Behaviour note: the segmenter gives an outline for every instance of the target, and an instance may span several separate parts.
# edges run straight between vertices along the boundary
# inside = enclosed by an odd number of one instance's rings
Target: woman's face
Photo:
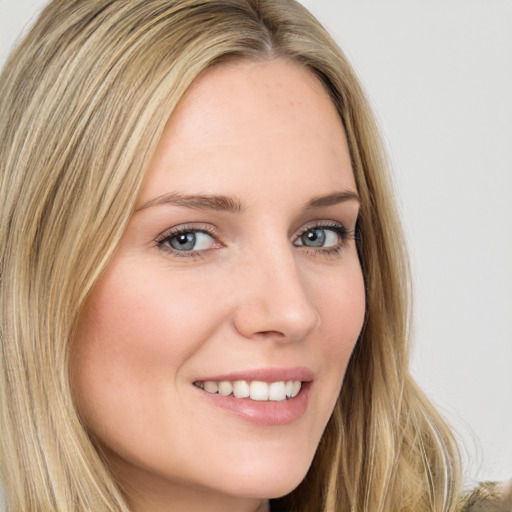
[[[115,255],[90,296],[80,320],[71,360],[72,385],[79,411],[119,475],[135,491],[137,510],[166,510],[163,503],[173,510],[192,510],[229,509],[228,503],[255,505],[262,499],[289,493],[305,476],[339,393],[346,367],[362,326],[365,308],[363,279],[354,238],[359,203],[343,125],[325,89],[310,72],[292,63],[278,59],[264,62],[240,61],[217,66],[204,73],[185,94],[169,121],[155,155],[134,214]]]

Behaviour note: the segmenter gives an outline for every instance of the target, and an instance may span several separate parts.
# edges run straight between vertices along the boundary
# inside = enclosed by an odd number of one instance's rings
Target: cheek
[[[324,349],[324,359],[331,370],[328,374],[333,375],[337,382],[338,390],[341,386],[347,365],[360,333],[364,322],[366,305],[365,300],[365,290],[363,277],[359,265],[354,267],[337,278],[333,278],[326,290],[318,291],[317,302],[320,306],[323,329],[322,342]]]
[[[79,324],[77,345],[83,350],[89,349],[101,352],[101,357],[107,359],[108,354],[118,359],[148,358],[164,362],[160,357],[167,354],[166,365],[171,361],[179,363],[182,355],[190,352],[201,339],[208,326],[207,322],[198,317],[199,313],[206,317],[213,317],[209,313],[209,303],[202,294],[190,293],[190,288],[194,289],[194,283],[190,282],[180,290],[178,279],[171,283],[164,280],[161,275],[153,276],[154,272],[140,273],[128,266],[106,274],[93,292],[86,305]]]
[[[88,300],[80,319],[72,350],[70,368],[72,386],[79,410],[92,431],[104,425],[121,423],[122,419],[129,421],[128,414],[151,417],[158,408],[169,404],[168,387],[179,378],[180,367],[197,351],[216,328],[218,319],[218,308],[214,309],[215,302],[201,293],[190,293],[195,289],[195,283],[188,279],[188,286],[180,286],[180,281],[175,279],[171,282],[162,278],[161,269],[151,268],[143,272],[128,264],[115,262],[101,279]]]
[[[323,288],[316,288],[316,300],[328,326],[328,330],[337,333],[339,339],[350,339],[357,338],[364,322],[366,304],[365,303],[365,286],[361,268],[358,262],[354,263],[328,279],[323,280]]]

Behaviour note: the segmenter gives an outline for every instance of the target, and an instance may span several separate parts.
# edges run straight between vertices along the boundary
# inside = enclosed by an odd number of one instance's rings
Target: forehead
[[[312,71],[296,63],[281,58],[267,61],[245,60],[235,60],[213,66],[201,74],[192,84],[179,103],[170,120],[170,131],[191,129],[195,132],[202,130],[204,134],[215,135],[217,126],[212,125],[220,115],[226,118],[231,117],[231,123],[224,125],[227,131],[231,126],[233,134],[242,135],[250,132],[250,128],[271,130],[279,128],[284,120],[279,116],[283,114],[288,122],[307,120],[310,130],[323,131],[319,129],[326,123],[337,125],[342,128],[341,120],[333,103],[324,86]],[[245,125],[246,129],[240,133],[239,124]]]
[[[264,61],[237,60],[217,65],[207,70],[194,82],[178,104],[167,125],[152,163],[149,178],[143,190],[143,200],[162,192],[170,186],[187,188],[199,186],[205,193],[228,193],[241,179],[264,187],[275,186],[275,178],[281,178],[283,185],[299,180],[314,181],[317,189],[334,187],[355,189],[349,153],[343,124],[335,106],[320,80],[309,70],[295,63],[280,59]],[[214,190],[221,185],[224,190]]]

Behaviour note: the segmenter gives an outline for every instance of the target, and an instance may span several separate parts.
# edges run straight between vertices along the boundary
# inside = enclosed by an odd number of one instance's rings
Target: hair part
[[[308,68],[321,80],[337,108],[346,129],[356,183],[361,200],[358,249],[365,280],[367,307],[365,324],[347,370],[342,391],[305,481],[275,504],[294,511],[320,511],[455,510],[460,479],[457,447],[450,431],[409,376],[409,270],[379,134],[370,109],[352,68],[330,36],[304,7],[292,0],[53,0],[9,58],[0,80],[0,206],[0,334],[1,338],[0,413],[0,453],[2,477],[10,510],[129,512],[129,492],[120,485],[76,411],[68,375],[69,350],[82,306],[116,249],[131,216],[150,161],[169,117],[187,88],[205,69],[228,60],[284,58]]]

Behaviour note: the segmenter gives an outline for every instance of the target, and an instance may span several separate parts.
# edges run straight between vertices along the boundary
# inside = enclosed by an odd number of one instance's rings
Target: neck
[[[202,512],[270,512],[269,501],[255,498],[247,498],[231,496],[208,490],[191,489],[186,486],[180,486],[167,493],[157,493],[153,492],[141,494],[133,495],[131,504],[133,512],[196,512],[199,510]]]
[[[267,500],[262,501],[258,500],[222,499],[210,500],[198,499],[184,501],[172,499],[172,502],[159,500],[154,497],[148,499],[140,500],[133,504],[133,512],[196,512],[199,510],[202,512],[270,512],[269,503]]]

